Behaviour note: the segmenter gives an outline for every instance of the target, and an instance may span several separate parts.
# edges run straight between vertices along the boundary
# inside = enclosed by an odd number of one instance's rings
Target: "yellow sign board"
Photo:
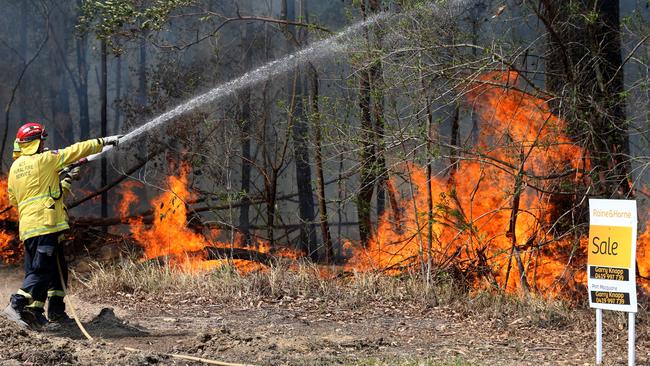
[[[612,226],[591,225],[589,231],[588,264],[594,266],[600,266],[626,268],[630,267],[632,251],[632,227]]]

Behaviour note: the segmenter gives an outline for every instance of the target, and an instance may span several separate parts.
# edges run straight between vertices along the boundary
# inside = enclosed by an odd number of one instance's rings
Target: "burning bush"
[[[402,165],[404,180],[413,192],[412,197],[401,197],[399,207],[404,216],[395,221],[388,212],[381,218],[368,248],[356,251],[347,268],[378,269],[394,272],[425,264],[429,258],[442,271],[460,270],[464,278],[474,286],[488,286],[510,290],[533,289],[545,294],[557,294],[568,289],[579,290],[585,283],[585,237],[578,239],[553,230],[558,217],[554,215],[555,201],[574,201],[575,192],[561,190],[562,185],[580,182],[586,161],[583,151],[564,134],[566,123],[550,112],[546,102],[517,88],[517,74],[513,72],[488,74],[473,84],[467,100],[475,106],[481,121],[481,132],[474,150],[461,157],[455,174],[449,179],[434,178],[428,181],[424,168],[411,164]],[[427,197],[427,184],[431,185],[431,198]],[[428,213],[428,199],[432,201],[432,211]],[[398,185],[397,178],[393,178],[393,184]],[[429,235],[428,224],[432,227]]]

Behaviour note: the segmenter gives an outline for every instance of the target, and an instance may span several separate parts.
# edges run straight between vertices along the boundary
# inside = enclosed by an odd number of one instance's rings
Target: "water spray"
[[[393,14],[387,11],[382,12],[350,26],[332,36],[314,43],[303,49],[279,59],[268,63],[220,85],[183,103],[151,120],[123,136],[120,140],[120,144],[128,144],[135,138],[152,129],[160,126],[185,113],[235,93],[240,90],[275,76],[288,72],[297,65],[318,60],[331,53],[345,49],[345,41],[352,35],[365,28],[389,17]],[[112,147],[88,158],[87,161],[92,161],[100,158],[112,150]],[[449,5],[453,4],[462,8],[463,0],[445,2]],[[431,2],[426,6],[437,9],[438,4]]]
[[[299,51],[268,63],[220,85],[173,108],[123,136],[120,140],[120,144],[125,144],[149,130],[164,124],[178,116],[202,106],[233,94],[239,90],[246,88],[277,75],[285,73],[292,69],[295,65],[317,60],[334,51],[338,48],[342,49],[342,41],[348,36],[387,17],[389,13],[381,13],[348,27],[344,30],[328,38],[318,41]],[[89,160],[95,160],[110,150],[110,149]]]

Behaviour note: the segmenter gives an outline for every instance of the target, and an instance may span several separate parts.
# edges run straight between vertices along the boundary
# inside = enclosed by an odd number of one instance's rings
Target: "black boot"
[[[41,329],[46,326],[49,322],[47,318],[45,317],[43,308],[35,307],[27,307],[22,311],[28,316],[33,317],[34,323],[29,325],[33,328],[37,329]]]
[[[65,324],[73,322],[73,319],[69,317],[65,310],[65,305],[64,298],[59,296],[53,296],[48,298],[48,314],[47,316],[50,322],[59,323]]]
[[[16,322],[22,326],[28,326],[35,329],[40,329],[48,323],[48,322],[44,315],[44,310],[40,308],[29,307],[30,300],[23,295],[13,294],[10,299],[10,304],[4,311],[8,318]]]
[[[31,314],[25,312],[25,307],[29,304],[29,300],[25,297],[17,294],[13,294],[10,299],[10,304],[4,309],[3,313],[8,319],[13,321],[23,327],[27,327],[36,322],[35,318],[30,316]]]

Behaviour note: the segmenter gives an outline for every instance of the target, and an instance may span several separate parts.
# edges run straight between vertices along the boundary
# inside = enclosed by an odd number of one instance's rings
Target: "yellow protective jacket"
[[[11,204],[18,209],[19,217],[19,234],[22,241],[33,237],[62,231],[69,228],[68,218],[64,208],[62,187],[59,180],[58,172],[66,166],[84,157],[100,152],[104,144],[102,139],[93,139],[72,145],[64,149],[48,151],[27,155],[23,154],[15,160],[10,169],[8,180],[8,195]]]

